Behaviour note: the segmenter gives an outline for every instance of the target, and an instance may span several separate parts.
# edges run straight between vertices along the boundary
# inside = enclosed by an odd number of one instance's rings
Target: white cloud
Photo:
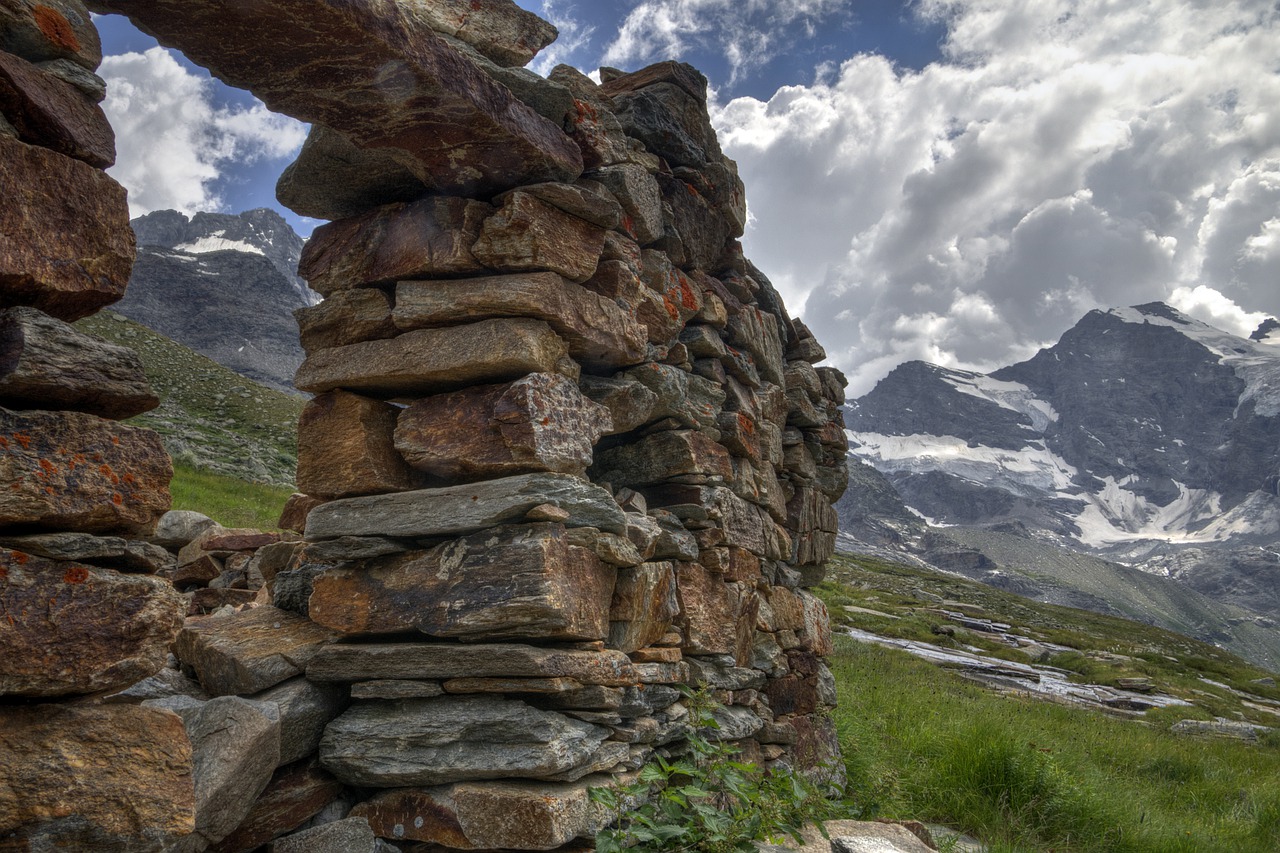
[[[918,358],[982,370],[1028,356],[1055,339],[1089,309],[1179,298],[1202,317],[1217,316],[1236,330],[1258,312],[1280,313],[1280,11],[1265,0],[1220,3],[1159,0],[1119,4],[1105,0],[920,0],[916,13],[948,27],[943,59],[919,71],[902,71],[882,56],[859,54],[817,76],[814,85],[784,87],[766,102],[744,97],[723,105],[714,116],[726,152],[739,161],[753,214],[745,246],[852,379],[850,393],[862,394],[902,358]],[[653,4],[672,9],[714,3],[689,2]]]
[[[544,0],[539,15],[555,26],[558,32],[557,40],[542,50],[529,66],[531,70],[545,77],[557,64],[570,62],[571,57],[590,43],[596,31],[594,27],[575,18],[560,7],[563,0]]]
[[[789,49],[800,34],[812,37],[818,25],[835,17],[848,17],[848,0],[644,0],[627,14],[616,37],[606,49],[603,61],[608,65],[640,65],[655,61],[679,58],[696,46],[713,45],[723,53],[731,69],[731,84],[745,71],[760,66]]]
[[[260,103],[248,108],[214,107],[212,82],[187,71],[166,49],[156,47],[146,51],[105,57],[99,72],[108,83],[108,95],[103,107],[117,135],[117,163],[109,172],[128,189],[132,217],[160,209],[175,209],[188,213],[222,208],[216,184],[229,169],[265,158],[283,158],[295,153],[306,136],[305,124],[271,113]]]
[[[1201,285],[1193,288],[1187,287],[1175,288],[1166,301],[1175,308],[1216,328],[1244,337],[1249,337],[1269,316],[1264,312],[1248,312],[1220,292],[1207,286]]]

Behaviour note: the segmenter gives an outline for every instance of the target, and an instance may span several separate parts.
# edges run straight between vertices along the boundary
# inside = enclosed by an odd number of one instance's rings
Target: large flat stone
[[[343,135],[320,124],[313,124],[297,159],[283,171],[276,185],[277,201],[300,215],[321,219],[335,220],[357,216],[381,205],[412,201],[429,192],[428,187],[397,159],[392,149],[362,149]]]
[[[317,651],[336,637],[333,632],[299,615],[268,606],[262,606],[228,616],[195,623],[183,629],[174,646],[177,658],[195,670],[204,688],[212,695],[242,695],[256,693],[301,674]]]
[[[0,621],[0,695],[42,697],[120,689],[154,674],[164,667],[170,643],[181,627],[186,605],[168,582],[147,576],[128,575],[71,562],[56,562],[5,549],[0,552],[0,611],[15,617]]]
[[[626,686],[636,683],[636,675],[626,655],[616,651],[595,652],[546,648],[517,644],[441,644],[407,643],[373,644],[333,644],[318,652],[306,669],[308,678],[318,681],[350,682],[376,680],[477,678],[481,677],[572,678],[587,685]]]
[[[459,326],[411,331],[391,339],[359,343],[312,352],[297,371],[294,384],[300,390],[317,393],[338,389],[390,397],[436,393],[474,384],[512,379],[532,372],[553,372],[567,352],[565,344],[545,322],[527,319],[495,319]]]
[[[532,317],[546,322],[566,341],[571,355],[588,369],[611,370],[642,362],[646,354],[646,332],[634,318],[612,301],[564,279],[556,273],[545,272],[447,281],[401,282],[397,288],[394,320],[401,329],[416,329],[497,317]]]
[[[155,409],[160,402],[147,381],[140,358],[135,351],[87,334],[34,308],[16,307],[0,311],[0,401],[13,408],[69,409],[121,420]]]
[[[508,384],[480,386],[418,400],[400,412],[394,434],[396,451],[414,468],[451,481],[487,479],[537,471],[582,475],[591,462],[593,446],[600,437],[611,430],[612,422],[608,410],[583,396],[575,383],[561,375],[538,373]]]
[[[532,111],[443,41],[411,4],[369,3],[356,0],[282,0],[268,4],[224,0],[196,5],[180,0],[99,0],[96,7],[129,15],[136,24],[231,85],[251,91],[272,110],[338,130],[363,147],[398,149],[403,164],[428,186],[443,194],[485,196],[522,184],[551,180],[572,181],[582,170],[579,149],[556,126]]]
[[[518,781],[462,782],[444,786],[386,791],[355,807],[351,814],[366,818],[376,834],[389,839],[427,842],[457,849],[493,849],[548,850],[558,848],[578,837],[592,836],[608,819],[606,811],[590,802],[589,788],[604,781],[597,779],[568,784]]]
[[[0,134],[0,197],[6,200],[0,207],[0,308],[27,304],[65,321],[77,320],[123,297],[136,253],[134,234],[129,226],[125,189],[100,170],[72,158]]]
[[[479,236],[482,223],[493,210],[486,203],[460,198],[432,197],[408,203],[387,205],[358,216],[334,222],[316,229],[304,247],[299,265],[299,274],[315,290],[325,295],[363,285],[394,282],[403,279],[480,273],[486,268],[472,256],[470,249]]]
[[[379,288],[354,288],[334,292],[317,305],[296,309],[293,314],[299,326],[301,344],[305,352],[394,337],[398,332],[392,321],[392,301],[389,294]]]
[[[0,51],[0,112],[17,132],[19,139],[83,161],[97,168],[107,168],[115,163],[114,134],[101,108],[73,86],[15,55]]]
[[[0,786],[0,841],[8,850],[120,850],[159,853],[195,829],[195,802],[192,772],[192,749],[181,720],[171,712],[128,705],[99,706],[46,705],[0,708],[0,767],[4,768],[4,784]]]
[[[546,503],[570,512],[566,525],[592,527],[618,534],[625,534],[626,524],[623,512],[603,488],[573,476],[558,474],[527,474],[467,485],[331,501],[312,510],[307,521],[307,536],[312,540],[332,539],[344,536],[385,536],[401,538],[419,538],[467,534],[480,529],[522,521],[530,510]]]
[[[413,12],[421,16],[434,30],[461,39],[500,66],[524,66],[543,48],[552,43],[557,35],[556,28],[532,13],[520,8],[513,0],[490,0],[484,3],[476,3],[471,0],[434,0],[413,5]]]
[[[635,487],[659,483],[675,477],[694,475],[732,480],[733,473],[729,451],[702,433],[684,430],[655,432],[632,444],[625,445],[598,453],[592,469],[593,479]]]
[[[725,583],[720,576],[695,563],[679,563],[676,568],[677,588],[680,604],[679,622],[685,633],[685,652],[692,654],[732,654],[738,665],[744,667],[750,665],[755,618],[759,605],[758,599],[741,584]]]
[[[86,7],[80,0],[0,0],[0,49],[34,62],[69,60],[84,69],[91,71],[97,68],[102,59],[100,38]]]
[[[308,607],[311,620],[345,634],[392,634],[417,631],[433,636],[479,639],[599,640],[608,634],[608,611],[615,573],[587,549],[570,545],[563,525],[544,524],[493,529],[441,545],[428,551],[378,559],[325,572],[315,579]]]
[[[453,696],[434,699],[358,703],[327,727],[320,749],[321,764],[341,780],[352,785],[387,788],[483,779],[542,778],[563,774],[587,763],[609,735],[608,729],[575,720],[555,712],[537,710],[519,701],[479,696]]]
[[[393,435],[399,410],[391,404],[342,391],[330,391],[313,398],[304,409],[298,423],[298,456],[296,482],[301,492],[321,498],[332,498],[410,490],[421,484],[422,478],[409,467],[393,446]]]
[[[484,222],[478,239],[472,248],[472,254],[486,266],[499,272],[554,271],[575,282],[587,281],[594,273],[604,247],[604,229],[540,200],[531,193],[517,191],[509,196],[500,210]]]

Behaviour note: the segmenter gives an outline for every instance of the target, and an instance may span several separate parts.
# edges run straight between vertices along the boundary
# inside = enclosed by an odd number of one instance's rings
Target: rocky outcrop
[[[737,243],[745,225],[744,189],[709,125],[705,78],[688,66],[668,62],[598,85],[567,67],[544,79],[519,68],[554,32],[512,2],[395,4],[293,0],[272,4],[96,0],[276,108],[316,126],[280,191],[301,210],[335,216],[301,256],[301,272],[327,299],[297,314],[306,352],[295,386],[317,394],[299,424],[299,486],[280,523],[306,535],[224,530],[167,517],[151,561],[173,585],[151,605],[186,624],[142,632],[119,605],[88,633],[114,639],[39,691],[26,671],[10,693],[35,698],[99,689],[104,701],[166,714],[173,755],[191,776],[176,828],[147,814],[120,848],[246,851],[273,839],[274,850],[378,850],[391,841],[457,849],[581,849],[603,819],[586,792],[687,748],[688,714],[677,686],[703,684],[724,702],[718,737],[738,742],[747,756],[832,780],[840,761],[828,715],[830,630],[824,606],[810,593],[835,545],[834,501],[843,490],[842,375],[814,364],[826,356]],[[15,526],[140,536],[157,524],[166,471],[135,451],[146,442],[93,414],[16,412],[3,437],[21,501],[0,502]],[[51,559],[21,552],[5,579],[17,603],[76,595],[81,578],[110,603],[120,570]],[[159,215],[138,224],[145,241],[182,239],[191,223]],[[51,838],[60,825],[44,812],[0,825],[0,832]],[[95,468],[61,467],[62,435],[84,437]],[[19,655],[46,637],[51,660],[68,641],[38,626],[12,639]],[[93,553],[92,542],[41,540],[45,553]],[[231,224],[200,241],[240,242]],[[92,501],[80,504],[62,494],[79,483]],[[149,556],[103,546],[117,561]],[[172,661],[155,654],[171,638]]]

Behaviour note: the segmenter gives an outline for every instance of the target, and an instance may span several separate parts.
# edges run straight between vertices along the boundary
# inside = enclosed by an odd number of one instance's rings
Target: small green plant
[[[781,839],[784,835],[800,842],[800,831],[806,824],[830,817],[832,807],[817,785],[798,772],[775,769],[767,771],[751,763],[734,759],[738,748],[713,737],[719,727],[713,716],[718,705],[703,691],[685,692],[691,723],[686,754],[670,760],[658,755],[641,770],[636,781],[628,786],[593,788],[590,796],[617,818],[611,827],[600,832],[596,839],[598,853],[617,853],[624,850],[665,851],[672,853],[723,853],[754,850],[753,841]]]

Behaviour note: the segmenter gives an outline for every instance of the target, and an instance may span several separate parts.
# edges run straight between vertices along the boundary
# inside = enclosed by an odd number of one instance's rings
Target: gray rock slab
[[[280,766],[302,759],[315,752],[327,724],[341,714],[348,704],[344,691],[332,684],[313,683],[300,676],[252,697],[257,702],[278,706],[281,731],[280,758]]]
[[[435,644],[423,643],[363,644],[335,644],[322,649],[312,658],[307,670],[308,678],[315,681],[348,682],[394,679],[427,680],[445,680],[453,678],[511,677],[522,678],[560,677],[573,678],[586,685],[627,686],[637,682],[635,670],[628,657],[620,652],[607,650],[598,652],[537,647],[520,644]]]
[[[271,847],[272,853],[375,853],[379,850],[378,841],[365,818],[356,817],[329,823],[286,836],[275,841]]]
[[[570,512],[566,525],[591,527],[617,534],[625,534],[626,518],[607,490],[571,475],[535,473],[465,485],[331,501],[312,510],[307,521],[307,538],[313,540],[334,539],[345,536],[379,536],[401,538],[418,538],[459,535],[503,524],[521,521],[530,510],[542,504],[551,504]]]

